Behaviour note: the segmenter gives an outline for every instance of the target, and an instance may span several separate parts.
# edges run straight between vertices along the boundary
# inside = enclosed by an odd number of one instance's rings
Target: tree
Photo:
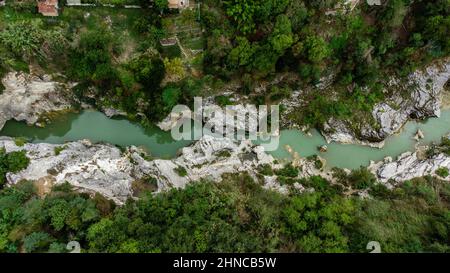
[[[2,44],[18,57],[26,61],[30,60],[33,58],[44,59],[49,58],[54,54],[61,53],[62,49],[68,47],[68,42],[63,33],[61,28],[57,27],[49,29],[45,29],[42,21],[37,19],[29,21],[14,21],[6,25],[6,28],[0,32],[0,44]]]
[[[51,224],[56,231],[59,231],[63,229],[65,225],[66,218],[67,218],[70,212],[70,208],[66,200],[58,200],[50,207],[49,211],[49,215],[51,220]]]
[[[101,30],[96,30],[94,31],[89,31],[81,35],[79,44],[71,55],[71,72],[74,77],[80,80],[86,80],[100,83],[103,82],[108,82],[114,79],[116,74],[114,69],[112,67],[111,59],[109,51],[109,47],[112,41],[112,36],[108,32]]]
[[[135,80],[141,84],[142,84],[146,93],[149,94],[153,91],[158,89],[163,79],[165,74],[164,65],[163,61],[155,54],[151,52],[146,52],[138,55],[133,58],[128,65],[128,67],[134,74]]]
[[[179,88],[169,87],[167,88],[165,88],[162,94],[162,99],[166,109],[172,109],[177,103],[179,99],[181,93]]]
[[[283,214],[286,221],[286,232],[295,240],[296,244],[300,251],[311,252],[346,252],[348,249],[348,239],[344,234],[344,229],[353,222],[353,213],[355,208],[351,201],[344,198],[335,196],[330,199],[324,198],[321,193],[310,193],[299,196],[294,196],[290,201],[288,207],[284,209]]]
[[[310,35],[308,36],[307,36],[303,44],[303,53],[306,58],[313,63],[318,63],[325,59],[326,58],[331,54],[331,52],[327,44],[322,37],[321,37],[314,35]]]
[[[286,14],[289,18],[291,22],[292,28],[295,31],[299,31],[304,24],[306,20],[308,17],[308,11],[303,1],[290,1],[289,6],[287,9]]]
[[[8,153],[6,153],[4,149],[0,149],[0,188],[2,187],[6,180],[5,175],[9,172],[16,173],[26,168],[27,168],[28,165],[30,161],[28,157],[26,156],[26,152],[24,151],[19,151]]]
[[[314,1],[308,1],[308,3],[310,6],[320,10],[333,8],[334,7],[338,4],[338,0],[316,0]]]
[[[294,41],[292,31],[291,23],[289,19],[286,15],[279,15],[276,20],[275,26],[270,38],[269,39],[272,46],[276,53],[282,55],[286,49],[288,49],[292,45]]]
[[[386,26],[390,28],[395,28],[401,26],[402,23],[406,15],[408,6],[406,4],[404,0],[389,0],[382,16],[383,21],[382,21],[384,26]]]
[[[33,252],[38,251],[42,251],[42,250],[47,248],[54,240],[48,233],[42,232],[34,232],[24,238],[24,246],[26,251],[30,253]]]
[[[168,8],[168,0],[154,0],[154,7],[158,10],[159,10],[161,14]]]
[[[240,31],[244,34],[252,33],[255,29],[256,25],[255,20],[255,14],[257,10],[259,1],[249,0],[225,0],[224,4],[226,8],[226,12],[228,16],[232,17],[237,24]]]
[[[244,66],[251,64],[252,59],[255,52],[254,49],[249,41],[244,37],[237,37],[236,42],[237,42],[237,46],[230,51],[229,58],[228,58],[230,63],[233,67],[237,67]]]
[[[277,15],[284,12],[286,8],[291,1],[289,0],[266,0],[262,1],[256,1],[254,2],[258,2],[258,7],[256,11],[256,16],[255,16],[258,20],[260,22],[265,22],[271,19],[272,16]]]
[[[184,78],[186,74],[185,69],[183,62],[181,58],[176,57],[176,58],[171,59],[165,58],[164,61],[164,65],[166,73],[170,81],[178,81]]]

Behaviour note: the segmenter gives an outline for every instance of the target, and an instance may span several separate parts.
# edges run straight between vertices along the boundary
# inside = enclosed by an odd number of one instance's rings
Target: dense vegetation
[[[370,192],[373,198],[366,199],[345,196],[339,188],[330,186],[329,182],[317,176],[302,182],[304,186],[316,190],[286,195],[264,189],[245,174],[226,177],[225,182],[218,184],[207,181],[195,183],[182,190],[173,190],[159,195],[143,194],[139,201],[129,200],[124,206],[116,207],[98,194],[91,198],[86,194],[74,193],[68,184],[55,186],[50,194],[43,196],[37,194],[33,182],[23,182],[14,187],[6,188],[0,192],[0,252],[64,252],[69,241],[79,241],[84,252],[365,252],[368,241],[379,241],[384,252],[448,252],[450,248],[450,229],[449,208],[450,188],[449,184],[430,177],[410,181],[391,191],[380,185],[371,185]]]
[[[29,159],[25,156],[25,151],[19,151],[8,153],[7,154],[3,148],[1,148],[0,151],[0,189],[5,185],[6,179],[5,175],[8,173],[15,173],[20,171],[26,168],[27,167],[29,163]]]
[[[307,105],[303,106],[291,118],[300,123],[320,126],[331,116],[344,119],[356,117],[358,113],[370,111],[373,105],[385,98],[381,88],[387,76],[397,75],[404,76],[433,59],[446,56],[450,53],[450,42],[447,31],[450,27],[450,4],[447,0],[425,1],[393,0],[383,1],[381,6],[370,6],[363,0],[353,12],[347,12],[343,9],[335,9],[341,1],[306,1],[274,0],[266,1],[235,0],[219,1],[204,1],[203,20],[207,33],[207,49],[204,60],[208,71],[225,79],[242,78],[244,82],[243,92],[250,93],[258,103],[276,100],[288,96],[290,92],[279,92],[270,88],[263,94],[252,94],[253,89],[261,78],[265,78],[278,72],[294,72],[300,78],[295,85],[305,87],[307,83],[317,83],[323,76],[334,75],[331,79],[332,89],[321,92],[316,90],[310,94]]]
[[[92,11],[81,8],[64,8],[58,18],[48,19],[38,14],[35,8],[25,7],[21,1],[9,1],[6,6],[0,10],[0,59],[1,75],[12,70],[28,72],[30,66],[39,73],[61,73],[80,84],[74,89],[74,94],[83,101],[103,107],[112,105],[127,111],[131,115],[142,112],[152,119],[159,117],[169,110],[178,99],[177,95],[173,91],[167,92],[161,84],[165,76],[164,56],[159,52],[160,48],[159,39],[163,37],[165,32],[161,24],[160,8],[156,6],[152,9],[148,7],[149,3],[142,2],[148,8],[140,10],[97,8]],[[167,70],[171,72],[179,67],[180,63],[167,59]],[[29,4],[35,7],[35,1]],[[148,101],[152,101],[151,108]]]
[[[101,0],[102,4],[141,4],[145,8],[138,10],[99,7],[91,9],[65,7],[58,18],[47,19],[37,13],[35,0],[7,0],[7,6],[0,9],[0,78],[9,71],[34,71],[59,75],[60,79],[80,83],[72,90],[80,100],[102,107],[114,106],[145,122],[161,119],[176,103],[190,104],[195,95],[217,95],[216,102],[222,106],[233,102],[220,92],[237,85],[237,92],[257,103],[278,102],[290,96],[294,88],[303,88],[306,103],[289,118],[300,124],[320,126],[331,117],[357,120],[390,93],[383,92],[385,80],[394,75],[401,77],[432,61],[450,55],[450,0],[384,0],[381,6],[370,6],[363,0],[352,12],[341,8],[337,0],[312,1],[296,0],[203,0],[201,10],[169,11],[166,0],[149,1],[137,0]],[[372,174],[364,168],[348,173],[334,169],[337,185],[318,177],[296,180],[299,170],[291,165],[275,171],[264,165],[259,171],[262,175],[278,175],[279,184],[290,186],[297,183],[315,191],[295,192],[285,195],[264,189],[247,175],[228,176],[222,184],[202,181],[181,189],[153,196],[145,191],[156,188],[156,181],[148,181],[147,186],[135,182],[134,187],[143,197],[138,200],[131,200],[119,208],[98,194],[94,196],[74,192],[68,184],[55,186],[49,195],[41,195],[37,183],[24,181],[0,191],[0,252],[64,252],[68,241],[78,240],[85,252],[366,252],[367,241],[379,241],[384,252],[450,252],[450,185],[435,178],[427,177],[407,182],[392,191],[377,183]],[[7,153],[0,149],[0,189],[4,185],[6,173],[15,173],[27,167],[28,159],[24,152]],[[442,145],[430,148],[429,157],[441,151],[450,154],[450,142],[445,138]],[[161,39],[176,36],[179,40],[175,46],[162,46]],[[372,198],[362,199],[351,194],[356,191],[368,191]],[[281,73],[291,75],[295,81],[274,81]],[[435,174],[443,178],[449,177],[449,170],[441,168]],[[315,88],[329,75],[329,88]],[[263,83],[269,83],[267,88],[256,94],[255,89]],[[176,174],[186,176],[186,170],[178,167]],[[318,167],[323,163],[313,158]]]
[[[65,7],[57,19],[47,19],[37,14],[33,1],[20,1],[10,0],[0,12],[0,59],[1,75],[10,70],[27,70],[29,64],[49,72],[61,72],[80,83],[74,91],[79,97],[100,107],[114,106],[144,120],[159,120],[178,102],[191,104],[193,96],[220,92],[226,81],[238,81],[242,94],[248,94],[255,103],[270,103],[288,97],[293,88],[314,86],[322,77],[331,75],[331,90],[314,90],[304,96],[308,103],[289,117],[297,123],[319,126],[331,116],[344,119],[356,118],[371,110],[372,106],[384,98],[383,85],[387,75],[403,76],[436,58],[448,56],[450,48],[448,33],[450,26],[450,3],[446,0],[386,0],[379,6],[369,6],[364,0],[351,12],[337,0],[318,1],[286,0],[203,0],[200,10],[187,10],[180,12],[167,9],[167,1],[157,1],[152,6],[149,1],[105,0],[100,2],[119,5],[140,3],[145,8],[141,10],[98,8],[89,10]],[[296,81],[277,83],[261,93],[254,93],[255,87],[282,72],[289,72],[295,76]],[[182,44],[166,47],[160,44],[161,39],[177,36]]]

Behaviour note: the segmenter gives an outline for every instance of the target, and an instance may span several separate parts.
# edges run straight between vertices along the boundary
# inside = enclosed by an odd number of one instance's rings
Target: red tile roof
[[[58,0],[42,0],[38,1],[38,12],[45,16],[58,16]]]

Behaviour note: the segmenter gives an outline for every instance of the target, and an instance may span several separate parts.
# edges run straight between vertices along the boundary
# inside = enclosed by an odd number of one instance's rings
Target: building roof
[[[184,8],[188,6],[189,6],[189,0],[168,0],[168,7],[172,9],[177,9]]]
[[[175,38],[164,38],[166,39],[161,39],[160,42],[161,45],[164,46],[171,46],[176,44],[177,43],[177,39]]]
[[[45,16],[58,16],[58,0],[39,0],[38,3],[38,12]]]

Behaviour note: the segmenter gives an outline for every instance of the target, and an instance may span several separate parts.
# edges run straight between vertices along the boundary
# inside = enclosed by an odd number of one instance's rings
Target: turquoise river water
[[[190,144],[190,141],[174,141],[171,137],[170,132],[164,132],[155,126],[150,128],[144,128],[138,124],[124,119],[110,119],[100,112],[94,111],[84,111],[80,113],[71,113],[58,118],[44,128],[28,126],[23,122],[9,121],[1,131],[0,135],[15,137],[25,137],[31,142],[37,143],[42,142],[58,144],[83,139],[88,139],[94,142],[106,142],[121,146],[135,145],[145,147],[153,157],[168,158],[174,157],[179,149]],[[425,133],[425,137],[420,144],[428,144],[432,142],[439,142],[442,136],[450,132],[450,110],[444,110],[440,118],[431,118],[424,122],[409,122],[403,129],[401,133],[387,138],[384,148],[380,149],[357,145],[350,145],[334,143],[328,145],[328,153],[319,153],[316,148],[327,143],[318,131],[314,130],[311,137],[297,130],[285,130],[281,131],[279,150],[270,153],[275,157],[281,159],[289,159],[290,155],[285,149],[286,144],[290,146],[303,157],[319,154],[326,159],[328,167],[335,167],[355,169],[361,166],[367,166],[371,160],[376,161],[381,160],[387,156],[395,157],[406,151],[412,151],[417,142],[412,138],[419,128]]]

